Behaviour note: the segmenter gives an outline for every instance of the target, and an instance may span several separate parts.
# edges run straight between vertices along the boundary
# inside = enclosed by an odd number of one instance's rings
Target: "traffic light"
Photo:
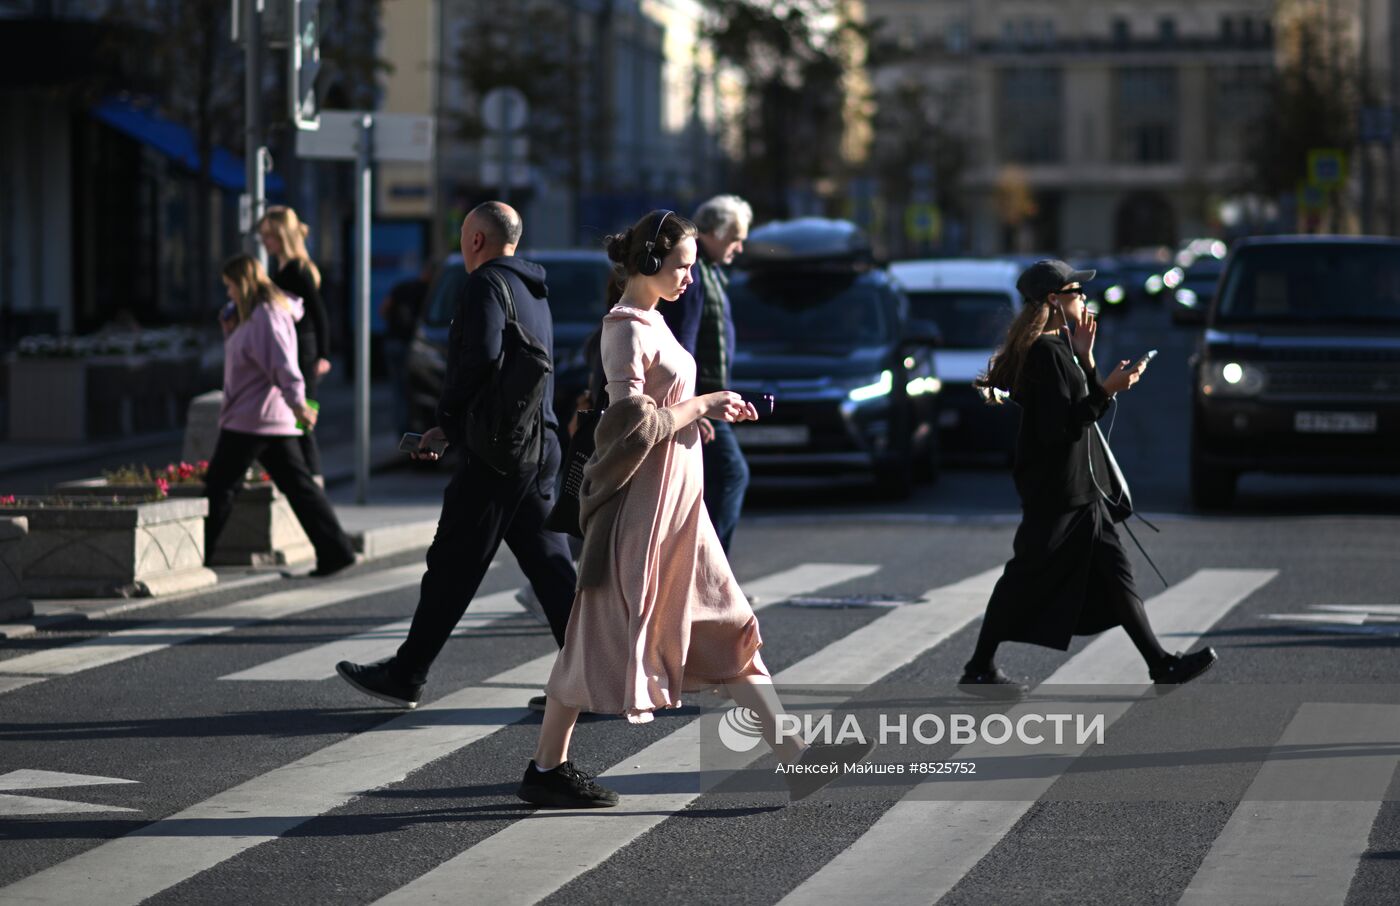
[[[289,25],[290,30],[288,86],[289,90],[289,105],[293,124],[299,129],[312,130],[318,128],[318,107],[315,88],[315,82],[320,66],[319,41],[319,0],[290,0]]]

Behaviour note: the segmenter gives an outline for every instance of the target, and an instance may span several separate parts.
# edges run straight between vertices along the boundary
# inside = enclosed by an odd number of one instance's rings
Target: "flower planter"
[[[0,517],[0,622],[25,618],[33,614],[33,607],[23,587],[22,543],[28,531],[28,521],[22,517],[16,518]]]
[[[286,499],[270,481],[247,482],[242,492],[237,495],[232,513],[222,533],[211,561],[214,565],[243,566],[272,566],[292,564],[314,560],[315,552]],[[157,491],[154,485],[109,485],[104,478],[61,483],[54,490],[60,495],[114,495],[142,497],[154,496]],[[203,483],[171,484],[168,492],[171,499],[204,499]]]
[[[23,499],[4,508],[3,515],[26,517],[29,530],[21,545],[22,586],[31,598],[73,597],[150,596],[170,594],[212,585],[217,581],[215,574],[204,566],[204,518],[207,513],[207,500],[178,498],[154,501],[118,499],[101,503],[53,497]]]

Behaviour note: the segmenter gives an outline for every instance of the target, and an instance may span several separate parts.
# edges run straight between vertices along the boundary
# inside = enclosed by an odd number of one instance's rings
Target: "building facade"
[[[959,139],[964,166],[956,174],[958,215],[966,231],[961,251],[980,253],[1055,251],[1069,254],[1119,251],[1221,233],[1238,213],[1248,171],[1248,150],[1278,62],[1275,35],[1280,6],[1272,0],[1174,0],[1170,2],[1107,0],[870,0],[870,17],[881,24],[871,61],[878,98],[885,99],[902,90],[923,90],[942,99],[937,126]]]

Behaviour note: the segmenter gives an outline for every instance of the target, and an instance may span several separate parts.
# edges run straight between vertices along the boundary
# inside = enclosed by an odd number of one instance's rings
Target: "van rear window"
[[[1293,322],[1400,323],[1400,247],[1355,245],[1339,243],[1295,244],[1238,249],[1217,302],[1215,322]]]

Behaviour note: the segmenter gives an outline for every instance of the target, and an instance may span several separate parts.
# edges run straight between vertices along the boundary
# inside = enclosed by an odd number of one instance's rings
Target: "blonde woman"
[[[291,207],[272,205],[259,223],[258,230],[260,238],[269,255],[276,259],[277,265],[272,282],[285,292],[302,300],[306,315],[297,322],[297,359],[304,379],[307,398],[316,400],[319,381],[331,368],[329,357],[329,331],[327,313],[320,291],[321,275],[306,249],[308,230]],[[320,456],[313,434],[308,432],[303,436],[302,449],[307,465],[315,475],[321,474]]]
[[[224,263],[222,277],[231,305],[225,307],[222,326],[225,332],[224,397],[219,419],[219,435],[205,480],[209,509],[205,532],[205,557],[210,560],[228,518],[243,475],[256,459],[260,461],[290,505],[316,550],[317,566],[312,575],[325,576],[339,571],[355,563],[354,551],[322,489],[315,482],[301,452],[298,419],[313,427],[318,413],[307,404],[304,382],[297,361],[296,324],[303,316],[301,301],[276,288],[257,259],[241,254]]]

